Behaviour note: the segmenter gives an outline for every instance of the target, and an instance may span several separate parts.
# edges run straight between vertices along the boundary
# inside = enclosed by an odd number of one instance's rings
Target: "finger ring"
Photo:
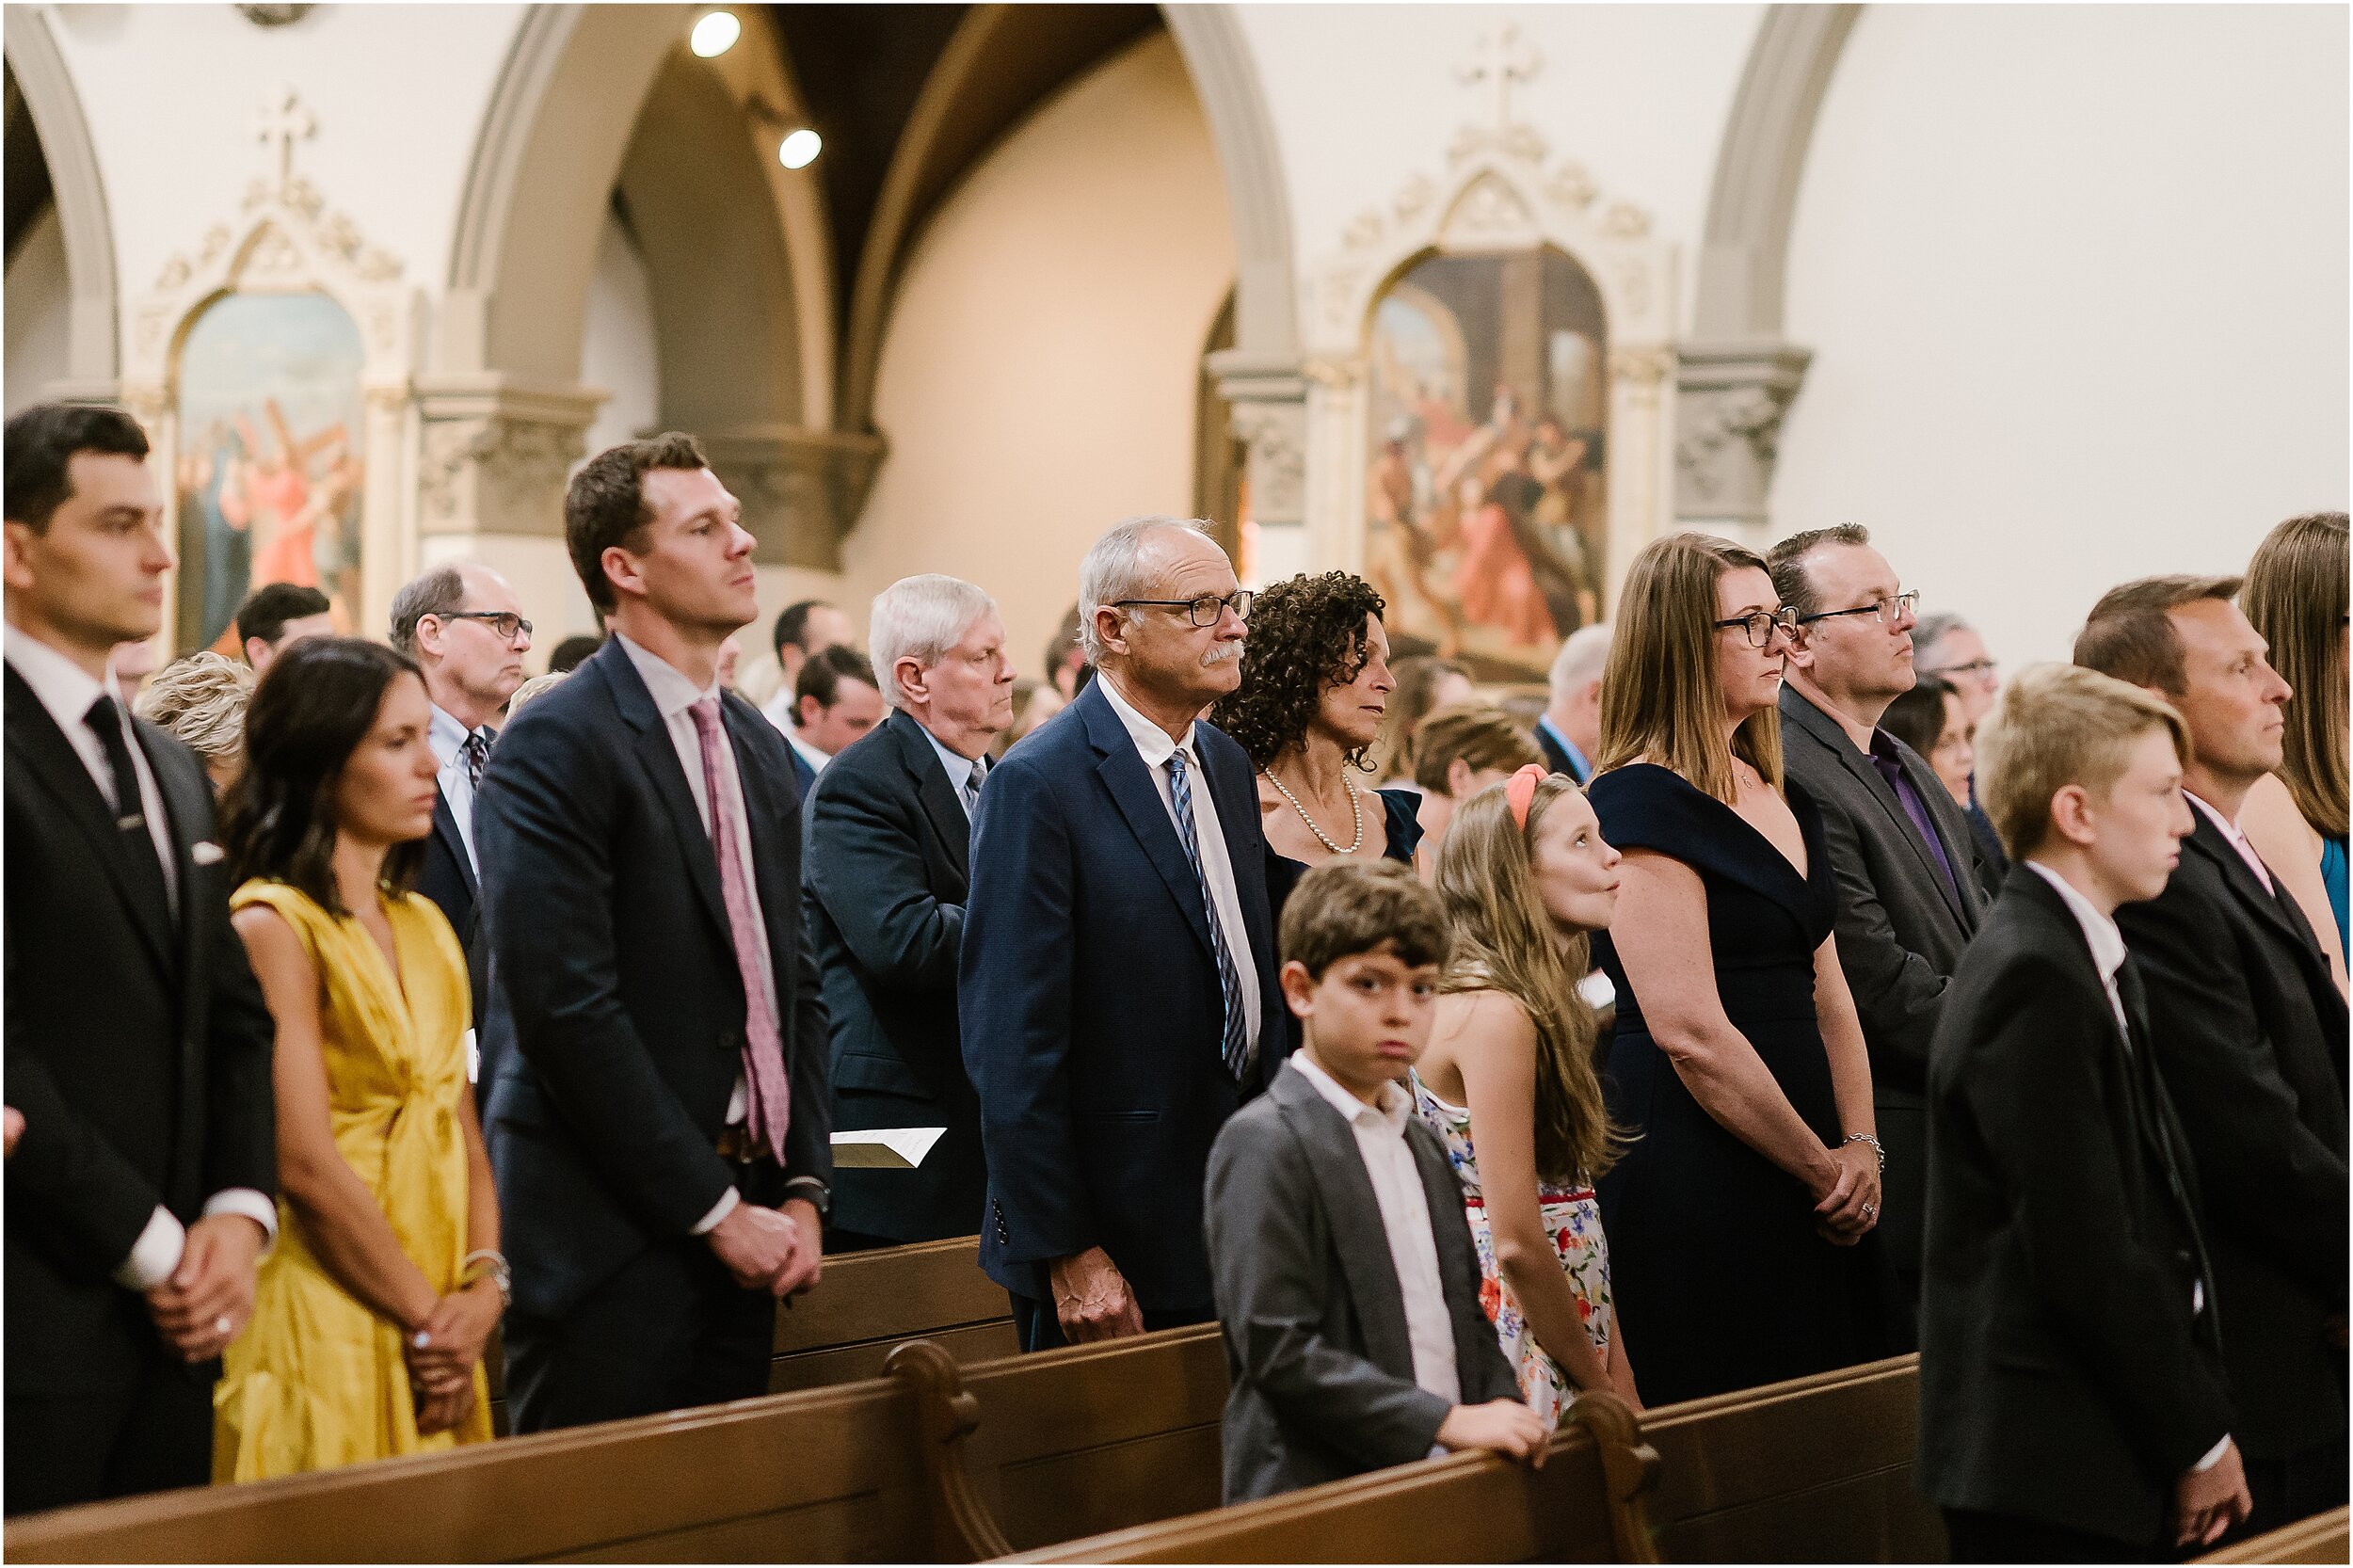
[[[1862,1206],[1861,1212],[1865,1219],[1875,1219],[1878,1211],[1876,1204],[1866,1202]]]
[[[216,1318],[213,1326],[216,1334],[224,1336],[231,1335],[232,1323],[230,1315],[223,1314]]]

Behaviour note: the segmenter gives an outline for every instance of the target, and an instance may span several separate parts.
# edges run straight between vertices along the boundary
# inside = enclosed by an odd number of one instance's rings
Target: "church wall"
[[[2167,571],[2238,571],[2270,525],[2297,511],[2345,506],[2347,465],[2347,18],[2343,8],[2275,7],[1871,7],[1863,12],[1829,88],[1800,194],[1788,271],[1788,333],[1816,356],[1783,431],[1771,517],[1781,532],[1851,520],[1868,524],[1927,608],[1958,608],[1975,618],[2007,666],[2067,656],[2073,632],[2100,591],[2128,578]]]
[[[48,385],[69,376],[70,289],[62,229],[54,207],[39,217],[7,267],[0,304],[5,310],[5,409],[9,415],[40,400]]]
[[[1112,59],[1042,107],[988,156],[935,216],[910,257],[881,349],[875,420],[892,443],[861,522],[844,542],[841,605],[862,628],[871,596],[903,574],[940,570],[978,582],[1003,606],[1016,670],[1033,676],[1041,650],[1076,594],[1078,564],[1091,539],[1108,523],[1137,512],[1190,512],[1193,488],[1193,413],[1200,348],[1235,275],[1223,180],[1200,109],[1173,42],[1157,33]]]

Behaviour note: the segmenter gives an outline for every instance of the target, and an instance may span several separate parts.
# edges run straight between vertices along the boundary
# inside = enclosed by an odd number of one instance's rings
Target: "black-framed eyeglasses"
[[[482,622],[504,642],[512,643],[519,633],[527,639],[533,632],[533,622],[512,612],[461,612],[440,613],[439,618],[450,620],[469,619]]]
[[[1915,613],[1920,595],[1918,590],[1908,590],[1880,598],[1865,605],[1798,617],[1798,624],[1804,625],[1826,619],[1872,613],[1884,624],[1893,626],[1905,614]]]
[[[1240,590],[1229,597],[1203,596],[1188,600],[1158,600],[1135,599],[1112,601],[1112,607],[1161,607],[1186,611],[1193,627],[1205,628],[1216,625],[1224,610],[1231,609],[1238,619],[1247,620],[1255,597],[1252,590]]]
[[[1738,627],[1743,630],[1751,647],[1758,648],[1769,647],[1776,629],[1785,633],[1791,632],[1798,623],[1794,609],[1785,606],[1774,611],[1753,610],[1746,615],[1717,620],[1711,624],[1718,629]]]

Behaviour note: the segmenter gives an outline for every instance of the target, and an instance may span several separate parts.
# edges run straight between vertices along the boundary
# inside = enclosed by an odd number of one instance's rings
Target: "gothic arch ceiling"
[[[783,4],[770,8],[824,151],[818,164],[827,205],[835,264],[838,340],[841,344],[836,426],[859,431],[871,427],[872,373],[892,289],[911,244],[941,202],[999,141],[1042,101],[1112,54],[1162,24],[1158,8],[1150,5],[912,5],[879,7]]]
[[[10,260],[52,200],[51,175],[38,132],[12,69],[5,70],[5,165],[0,170],[0,190],[5,192],[5,253]]]

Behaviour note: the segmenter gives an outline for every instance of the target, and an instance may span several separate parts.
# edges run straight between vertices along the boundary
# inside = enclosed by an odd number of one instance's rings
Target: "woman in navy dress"
[[[1815,806],[1782,776],[1776,702],[1788,624],[1761,558],[1728,541],[1684,533],[1649,545],[1629,570],[1604,685],[1601,755],[1590,795],[1606,839],[1625,854],[1616,921],[1594,947],[1619,998],[1605,1079],[1613,1119],[1637,1136],[1598,1189],[1625,1344],[1642,1359],[1644,1396],[1653,1405],[1737,1390],[1866,1361],[1888,1353],[1875,1281],[1880,1172],[1866,1051],[1833,941],[1835,885]]]
[[[1417,795],[1407,790],[1373,790],[1359,782],[1395,686],[1382,621],[1385,600],[1359,577],[1339,571],[1289,579],[1257,595],[1243,648],[1241,685],[1213,709],[1211,720],[1241,744],[1257,768],[1270,906],[1276,924],[1291,889],[1312,866],[1338,857],[1389,858],[1412,865],[1421,839]]]

